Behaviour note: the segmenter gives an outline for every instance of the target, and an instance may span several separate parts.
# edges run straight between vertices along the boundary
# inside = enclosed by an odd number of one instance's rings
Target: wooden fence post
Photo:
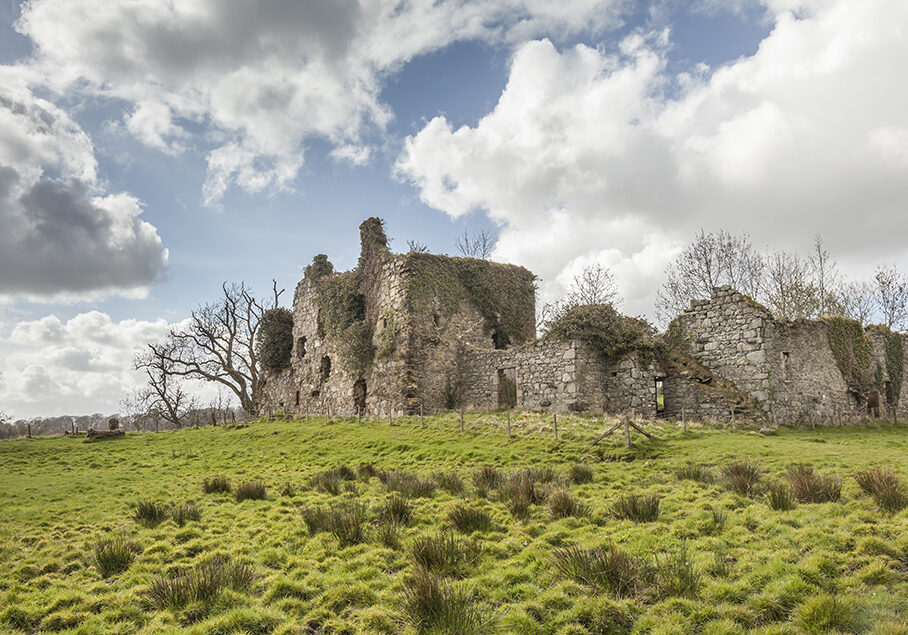
[[[460,432],[463,433],[464,431],[464,414],[462,408],[459,413],[460,417]]]
[[[420,416],[419,414],[420,422],[420,426],[421,428],[425,428],[424,419],[424,406],[421,402],[420,407]]]
[[[553,413],[554,440],[558,441],[558,436],[557,417],[557,413]]]
[[[510,439],[512,435],[511,432],[511,420],[510,411],[508,411],[507,414],[507,434]]]
[[[685,432],[687,432],[687,427],[684,408],[681,409],[681,414],[683,430]]]
[[[625,415],[623,422],[624,426],[625,440],[625,448],[631,448],[630,423],[630,418]]]
[[[32,438],[32,434],[31,425],[29,422],[27,425],[27,434],[29,439]]]

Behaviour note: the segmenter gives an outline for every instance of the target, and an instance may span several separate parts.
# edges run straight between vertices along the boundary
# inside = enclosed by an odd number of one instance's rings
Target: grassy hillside
[[[505,436],[503,414],[469,417],[465,434],[454,417],[394,422],[263,421],[240,429],[219,428],[127,436],[91,444],[65,437],[0,442],[0,629],[4,632],[370,633],[431,632],[577,633],[908,632],[908,511],[886,513],[859,486],[853,475],[869,466],[894,466],[904,485],[908,478],[908,427],[890,426],[814,431],[782,429],[776,436],[703,429],[683,433],[671,426],[653,426],[657,441],[636,438],[636,448],[624,450],[617,435],[593,447],[588,442],[602,425],[576,418],[560,421],[561,440],[555,442],[545,420],[531,416],[514,420],[515,438]],[[232,491],[205,493],[202,485],[218,490],[217,475],[226,477]],[[885,491],[885,472],[868,474]],[[788,469],[794,463],[812,465],[816,471]],[[831,502],[795,502],[794,495]],[[252,497],[237,502],[238,490]]]

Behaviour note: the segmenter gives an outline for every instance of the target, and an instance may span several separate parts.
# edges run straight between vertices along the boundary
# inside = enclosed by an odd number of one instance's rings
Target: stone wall
[[[517,389],[517,408],[558,412],[578,411],[618,414],[631,414],[648,417],[656,417],[656,378],[663,373],[653,361],[642,362],[635,353],[614,364],[606,364],[597,353],[580,341],[545,340],[505,350],[486,350],[468,349],[463,352],[464,406],[469,409],[493,409],[499,407],[499,380],[503,376],[515,379]]]
[[[690,309],[678,317],[673,336],[684,350],[716,375],[729,381],[739,390],[753,398],[770,418],[779,423],[803,423],[832,424],[886,414],[884,400],[878,399],[883,410],[874,407],[874,395],[868,400],[850,390],[837,364],[829,343],[827,325],[821,320],[775,320],[768,310],[728,286],[715,289],[711,300],[693,302]],[[883,382],[888,381],[884,358],[885,337],[868,330],[874,343],[872,370],[878,364],[884,369]],[[674,399],[683,400],[688,408],[691,396],[675,395]],[[905,411],[900,399],[899,412]],[[904,385],[901,393],[907,394]]]

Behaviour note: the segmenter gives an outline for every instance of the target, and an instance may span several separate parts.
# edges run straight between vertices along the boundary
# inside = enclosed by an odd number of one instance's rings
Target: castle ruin
[[[610,358],[584,339],[536,338],[534,274],[524,268],[482,260],[421,253],[394,254],[389,250],[380,219],[370,218],[361,225],[361,254],[357,268],[339,274],[324,255],[317,255],[296,288],[293,304],[293,350],[286,368],[265,372],[260,407],[261,412],[355,414],[378,416],[433,413],[455,409],[484,410],[504,407],[557,412],[571,411],[727,421],[736,417],[776,422],[829,424],[882,416],[892,418],[906,416],[903,396],[904,336],[876,326],[864,328],[845,317],[816,320],[776,320],[767,309],[729,287],[716,288],[709,300],[697,300],[672,322],[667,332],[654,338],[654,346]]]

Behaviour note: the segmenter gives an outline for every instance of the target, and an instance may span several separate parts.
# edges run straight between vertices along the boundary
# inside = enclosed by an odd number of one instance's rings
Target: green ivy
[[[359,268],[343,273],[333,273],[333,266],[320,254],[306,270],[306,277],[310,279],[315,293],[314,298],[319,308],[319,320],[327,335],[337,342],[341,364],[346,371],[356,377],[361,377],[373,360],[375,351],[371,341],[371,332],[365,320],[365,300],[360,292],[361,272]]]
[[[472,258],[460,258],[422,253],[405,254],[405,269],[411,273],[411,283],[408,289],[408,300],[412,309],[419,311],[428,309],[433,298],[437,298],[443,311],[451,313],[456,312],[464,299],[468,300],[483,316],[487,333],[496,331],[511,343],[519,343],[533,338],[535,329],[535,276],[525,268]]]
[[[271,371],[278,371],[289,367],[291,358],[293,343],[293,314],[286,308],[274,308],[264,312],[260,321],[257,339],[259,361],[262,367]]]
[[[888,402],[893,409],[897,407],[900,397],[904,373],[904,350],[903,337],[898,333],[890,333],[886,335],[885,350],[885,355],[886,369],[889,376],[889,384],[886,397]]]
[[[633,351],[639,352],[644,361],[651,359],[654,354],[662,354],[662,345],[651,337],[649,328],[643,321],[622,316],[611,306],[607,304],[569,306],[549,322],[545,338],[564,340],[576,339],[587,343],[601,354],[606,361],[613,362]]]
[[[827,324],[827,333],[829,344],[838,367],[849,388],[854,392],[866,399],[874,387],[874,377],[871,369],[872,341],[864,332],[862,325],[858,321],[843,317],[825,317],[821,319]]]
[[[400,332],[400,328],[393,314],[389,312],[385,312],[383,317],[385,325],[379,336],[379,345],[375,356],[380,359],[385,359],[391,356],[396,348],[396,344],[397,338]]]

